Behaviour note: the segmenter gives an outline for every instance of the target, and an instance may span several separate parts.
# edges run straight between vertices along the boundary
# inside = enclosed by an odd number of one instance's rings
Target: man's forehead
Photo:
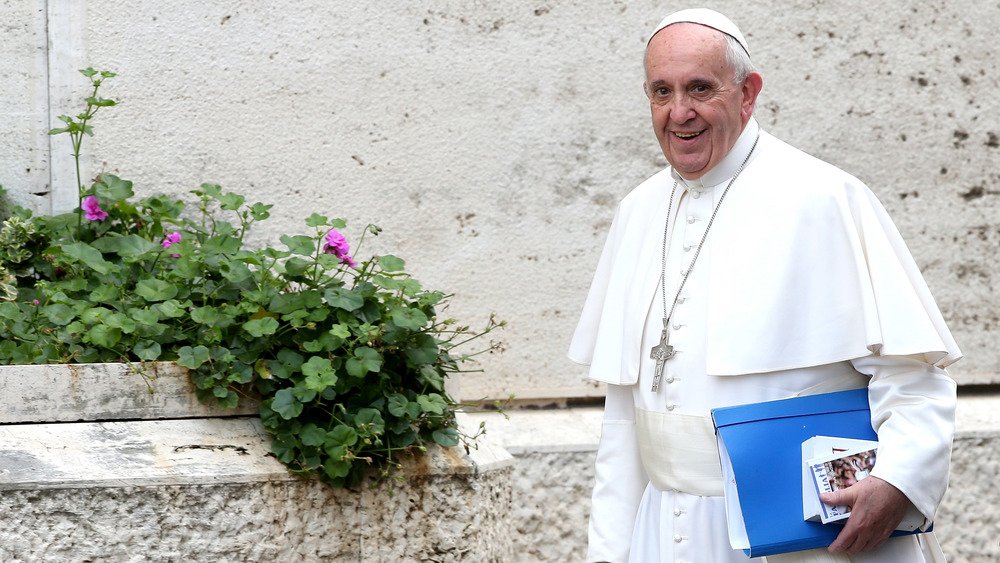
[[[645,68],[647,81],[652,85],[658,82],[671,81],[678,81],[686,83],[703,82],[717,83],[720,76],[732,74],[726,55],[726,43],[721,33],[708,27],[686,22],[682,22],[659,34],[652,40],[646,51]]]

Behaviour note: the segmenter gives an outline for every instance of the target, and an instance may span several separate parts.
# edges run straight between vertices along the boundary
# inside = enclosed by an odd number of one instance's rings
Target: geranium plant
[[[0,226],[0,364],[124,362],[173,361],[189,369],[199,399],[235,407],[244,392],[260,393],[262,425],[273,435],[272,452],[294,472],[315,473],[333,485],[356,485],[371,466],[387,474],[403,451],[422,448],[429,442],[455,447],[463,438],[455,422],[456,403],[445,391],[444,380],[475,354],[496,350],[497,343],[487,342],[476,352],[458,356],[454,347],[481,338],[503,324],[492,319],[478,332],[438,316],[449,295],[425,289],[404,270],[404,260],[388,254],[361,260],[358,250],[366,234],[377,235],[380,229],[369,224],[354,250],[340,231],[347,227],[342,220],[315,214],[305,220],[306,234],[280,237],[284,248],[248,248],[243,242],[254,223],[268,219],[271,204],[247,204],[244,197],[207,183],[192,192],[197,201],[193,214],[182,201],[154,195],[136,200],[132,183],[112,174],[100,174],[88,187],[79,179],[79,208],[69,214],[39,217],[20,207],[12,207]],[[116,103],[97,95],[102,82],[114,74],[86,69],[93,91],[82,114],[60,118],[67,125],[50,133],[70,135],[77,163],[83,136],[93,134],[92,118],[99,109]]]

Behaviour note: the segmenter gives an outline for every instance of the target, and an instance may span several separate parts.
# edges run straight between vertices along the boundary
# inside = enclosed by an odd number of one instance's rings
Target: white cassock
[[[633,190],[619,206],[569,352],[570,359],[590,366],[590,377],[609,384],[596,470],[587,561],[707,563],[750,560],[729,544],[723,499],[711,485],[685,492],[660,474],[685,473],[688,460],[705,460],[707,446],[718,463],[713,437],[703,424],[712,408],[785,398],[850,374],[868,385],[873,424],[881,441],[878,460],[872,474],[898,487],[930,523],[946,488],[954,425],[955,385],[943,368],[962,357],[918,269],[881,204],[861,181],[766,134],[752,118],[728,156],[699,180],[685,182],[667,168]],[[759,143],[721,206],[671,319],[670,342],[677,354],[667,361],[658,392],[650,391],[655,362],[649,356],[662,330],[663,302],[659,285],[663,233],[672,185],[679,179],[671,218],[666,266],[667,310],[721,195],[760,132]],[[894,563],[938,560],[939,548],[930,534],[894,539],[868,554],[832,557],[820,550],[768,557],[768,562],[841,561]],[[691,440],[692,433],[709,434],[700,440]],[[663,420],[652,431],[649,420]]]

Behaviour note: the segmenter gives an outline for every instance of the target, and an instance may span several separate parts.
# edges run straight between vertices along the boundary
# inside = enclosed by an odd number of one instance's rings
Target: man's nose
[[[681,95],[674,98],[669,105],[669,117],[670,121],[678,124],[685,123],[695,117],[696,113],[694,109],[694,105],[689,97]]]

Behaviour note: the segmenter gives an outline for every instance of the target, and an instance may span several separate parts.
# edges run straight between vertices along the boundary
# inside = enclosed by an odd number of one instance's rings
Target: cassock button
[[[669,377],[667,377],[665,381],[669,384],[669,383],[673,383],[675,380],[675,378],[671,376]]]
[[[687,219],[687,223],[689,224],[693,224],[695,221],[696,220],[694,216],[688,216]]]
[[[681,269],[680,272],[681,276],[687,276],[689,270],[685,269]]]
[[[684,252],[689,252],[693,247],[693,245],[685,244],[683,247]]]
[[[682,513],[683,515],[683,510],[679,509],[674,509],[673,514],[677,517],[679,517]]]
[[[679,323],[673,323],[672,326],[673,330],[679,330],[683,325]]]
[[[675,409],[675,408],[680,405],[673,403],[669,403],[666,407],[668,411],[671,411]]]
[[[683,537],[679,535],[675,535],[674,537],[674,541],[677,543],[679,543],[683,541]]]
[[[700,198],[701,192],[696,190],[693,190],[692,192],[692,196],[695,200],[696,199]]]

